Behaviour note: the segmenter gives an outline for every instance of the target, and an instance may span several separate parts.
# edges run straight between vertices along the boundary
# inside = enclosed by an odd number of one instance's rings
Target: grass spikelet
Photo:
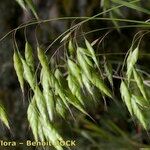
[[[142,94],[145,99],[146,100],[147,100],[147,96],[144,86],[143,81],[141,77],[138,72],[134,69],[133,70],[134,78],[137,84],[137,85],[139,88]]]
[[[112,87],[113,85],[113,75],[112,77],[113,73],[111,64],[107,61],[106,63],[105,61],[104,67],[107,77],[111,85]]]
[[[45,140],[45,135],[43,129],[43,128],[40,122],[38,124],[38,134],[40,141],[44,142]],[[40,117],[40,116],[39,115],[39,117]],[[39,119],[40,121],[40,118]]]
[[[78,83],[78,82],[75,77],[69,74],[67,78],[68,82],[68,86],[72,93],[73,94],[74,94],[81,103],[83,106],[84,104],[83,97],[81,93],[81,89]]]
[[[29,122],[34,136],[35,140],[38,141],[38,134],[39,136],[38,131],[38,119],[39,121],[38,117],[39,119],[39,114],[36,103],[35,97],[33,97],[29,105],[27,113],[28,119]]]
[[[21,59],[23,66],[24,72],[24,76],[26,80],[29,84],[32,89],[33,91],[35,87],[35,81],[34,76],[30,68],[24,59]]]
[[[13,60],[14,64],[14,68],[16,72],[18,79],[22,92],[24,92],[24,82],[23,73],[24,71],[21,59],[17,51],[14,51]]]
[[[133,112],[134,114],[138,119],[144,128],[147,129],[147,122],[145,117],[143,113],[138,106],[136,102],[135,97],[132,97],[131,100]]]
[[[60,42],[61,43],[69,38],[71,34],[71,32],[68,33],[64,36]]]
[[[85,74],[83,72],[82,76],[82,80],[84,85],[89,93],[92,95],[94,94],[92,88],[92,87],[89,80]]]
[[[120,90],[121,96],[125,103],[131,115],[133,114],[132,109],[131,99],[131,95],[127,86],[125,82],[123,80],[121,83]]]
[[[112,94],[108,87],[106,86],[102,79],[100,79],[100,77],[94,72],[92,72],[92,78],[90,79],[89,80],[103,93],[109,97],[112,98]]]
[[[94,64],[93,63],[89,57],[85,55],[82,55],[84,59],[89,66],[94,68]]]
[[[33,50],[31,46],[28,41],[27,41],[25,45],[25,58],[27,63],[30,68],[31,68],[32,72],[34,72],[34,63],[33,54]]]
[[[46,76],[50,77],[49,78],[49,81],[51,86],[54,87],[54,85],[56,81],[56,79],[50,69],[47,58],[43,50],[39,47],[37,48],[38,58],[41,64],[43,72],[47,75]]]
[[[98,68],[99,68],[99,65],[96,57],[95,52],[93,48],[89,42],[85,39],[85,41],[87,49],[91,55],[92,58]]]
[[[82,48],[78,47],[77,50],[77,59],[79,64],[83,71],[88,77],[89,78],[91,78],[91,71],[92,73],[91,68],[86,61],[83,56],[83,53],[81,52],[82,50]]]
[[[149,107],[149,103],[146,101],[145,100],[143,97],[144,96],[137,96],[133,94],[132,95],[133,98],[136,102],[137,103],[142,107]]]
[[[54,110],[54,96],[52,90],[50,89],[49,78],[45,72],[43,72],[42,80],[43,94],[45,98],[47,110],[48,110],[49,117],[51,121],[53,120]]]
[[[47,115],[47,109],[46,105],[45,98],[42,93],[38,86],[36,85],[34,92],[36,101],[37,107],[39,111],[41,116],[42,116],[44,120],[47,120],[48,116]]]
[[[66,96],[64,90],[64,88],[60,85],[58,81],[56,81],[55,84],[55,95],[58,95],[62,100],[65,106],[69,109],[68,102],[67,104]]]
[[[49,67],[48,63],[47,58],[43,50],[39,47],[37,48],[38,56],[39,60],[42,66],[45,71],[49,72]]]
[[[62,145],[57,144],[58,140],[62,140],[62,138],[57,131],[53,125],[46,121],[43,121],[42,119],[40,120],[43,128],[43,131],[47,140],[47,141],[51,141],[52,145],[58,150],[62,150],[64,149],[60,146]]]
[[[54,76],[56,79],[53,80],[56,81],[57,78],[57,80],[58,81],[61,86],[62,84],[64,88],[67,84],[66,81],[66,80],[63,76],[63,75],[59,69],[57,68],[54,73]]]
[[[72,40],[70,40],[68,45],[68,49],[70,56],[73,56],[75,51],[73,45]]]
[[[72,61],[73,60],[68,59],[68,68],[72,75],[75,76],[78,81],[80,85],[81,87],[82,85],[82,80],[81,75],[81,71],[77,64]]]
[[[61,84],[62,76],[62,74],[59,69],[56,69],[54,75],[60,84]]]
[[[1,103],[0,104],[0,120],[5,124],[8,129],[10,129],[10,128],[7,115],[5,109]]]
[[[127,72],[128,82],[130,80],[134,67],[134,66],[138,59],[139,49],[137,46],[134,51],[129,53],[129,55],[127,59]]]
[[[71,92],[66,90],[65,93],[67,99],[70,104],[71,104],[83,113],[87,115],[87,112],[82,108],[81,104],[78,100]]]
[[[65,119],[65,117],[66,111],[65,106],[62,101],[59,97],[57,97],[56,104],[56,110],[59,115]]]

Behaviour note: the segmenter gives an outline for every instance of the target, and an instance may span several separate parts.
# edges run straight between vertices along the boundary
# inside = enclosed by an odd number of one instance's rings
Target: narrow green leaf
[[[120,4],[129,8],[134,9],[140,12],[146,13],[146,14],[150,15],[150,11],[147,9],[142,8],[144,7],[140,7],[135,4],[130,3],[132,2],[128,2],[121,0],[111,0],[112,2],[116,2],[114,3]],[[133,2],[137,2],[141,0],[134,0],[136,1],[131,1]]]
[[[17,1],[19,5],[25,10],[27,10],[26,7],[24,0],[16,0],[16,3]]]
[[[115,19],[116,17],[114,11],[111,11],[110,13],[110,17],[112,20],[112,21],[118,32],[120,32],[120,27],[118,23]]]
[[[60,85],[64,86],[62,87],[66,86],[66,80],[63,76],[63,75],[60,71],[59,69],[56,69],[54,73],[55,78],[56,78]]]
[[[70,31],[69,33],[68,33],[64,36],[60,42],[60,43],[66,40],[70,37],[71,33]]]
[[[101,0],[101,7],[103,7],[103,11],[105,11],[110,8],[110,0]]]
[[[32,0],[25,0],[25,1],[30,9],[31,9],[32,12],[36,18],[36,19],[40,19],[39,18],[37,14],[36,8]]]

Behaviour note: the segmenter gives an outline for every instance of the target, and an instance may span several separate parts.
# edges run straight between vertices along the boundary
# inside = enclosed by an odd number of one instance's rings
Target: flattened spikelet
[[[69,54],[72,56],[74,53],[75,52],[72,41],[70,39],[68,46]]]
[[[76,81],[76,77],[75,79],[72,75],[68,75],[67,79],[68,81],[68,86],[72,93],[73,94],[74,94],[81,103],[83,106],[84,104],[83,98],[81,93],[81,89],[79,85],[77,79]]]
[[[6,125],[8,129],[10,129],[7,115],[5,110],[1,103],[0,104],[0,120]]]
[[[36,103],[35,97],[33,97],[29,105],[27,113],[28,119],[29,122],[34,136],[35,140],[38,141],[38,134],[39,136],[38,131],[38,123],[39,113],[37,108]]]
[[[66,80],[63,76],[63,75],[58,68],[57,68],[54,73],[54,75],[56,79],[53,80],[56,81],[57,80],[61,86],[62,84],[63,88],[66,84]]]
[[[44,142],[45,141],[45,137],[44,133],[43,128],[40,122],[38,124],[38,134],[40,141]],[[39,119],[40,121],[40,118]]]
[[[65,93],[66,97],[68,102],[78,109],[80,111],[86,115],[88,115],[89,117],[89,115],[84,109],[81,104],[78,100],[70,91],[66,90]]]
[[[26,42],[25,47],[25,58],[28,65],[31,69],[34,73],[34,63],[33,54],[33,50],[30,44],[28,43],[30,42]]]
[[[143,81],[141,77],[138,72],[134,69],[133,70],[134,78],[137,84],[137,85],[139,88],[142,94],[145,99],[146,100],[147,100],[147,96],[144,86]]]
[[[134,66],[138,59],[139,49],[137,46],[134,51],[129,53],[129,55],[127,59],[127,72],[128,82],[130,80],[134,67]]]
[[[145,117],[143,113],[138,106],[135,99],[134,100],[135,97],[130,98],[132,99],[131,104],[132,102],[132,107],[134,115],[136,116],[144,128],[147,129],[147,122]]]
[[[14,51],[13,59],[14,65],[15,70],[18,78],[18,82],[19,81],[22,92],[24,92],[24,84],[23,71],[24,73],[22,62],[20,57],[17,51]]]
[[[41,121],[40,119],[43,129],[44,134],[45,132],[45,136],[47,141],[51,141],[52,145],[58,150],[62,150],[64,149],[60,146],[62,145],[57,144],[58,139],[59,140],[62,140],[62,138],[57,131],[53,125],[46,121],[43,121],[41,117]]]
[[[92,77],[93,78],[89,79],[100,91],[109,97],[113,98],[112,97],[112,94],[108,87],[106,86],[102,79],[100,79],[100,77],[94,72],[92,73]]]
[[[29,84],[32,89],[33,91],[35,87],[35,81],[34,76],[30,68],[24,59],[21,59],[23,66],[24,72],[24,76],[26,80]]]
[[[149,103],[146,101],[145,100],[143,97],[144,96],[137,96],[133,94],[132,95],[133,99],[135,100],[137,104],[138,104],[142,107],[149,107]]]
[[[99,66],[95,53],[95,52],[93,48],[89,42],[85,39],[85,44],[86,42],[87,49],[91,55],[93,60],[95,63],[98,68]]]
[[[45,98],[47,110],[48,110],[49,117],[51,121],[53,120],[54,108],[54,96],[52,90],[50,89],[49,80],[48,76],[43,72],[42,84],[43,90],[43,94]]]
[[[87,77],[83,72],[82,74],[82,80],[84,85],[89,93],[92,95],[94,94],[92,88],[91,83]]]
[[[83,71],[87,76],[90,80],[91,76],[91,72],[92,72],[91,68],[88,64],[84,58],[82,52],[81,54],[82,48],[78,47],[77,50],[77,59],[79,64]]]
[[[71,60],[69,58],[68,61],[68,68],[71,73],[75,78],[76,76],[76,78],[78,81],[80,85],[81,86],[82,86],[82,82],[81,73],[79,66]]]
[[[60,98],[58,97],[57,96],[56,105],[56,110],[59,115],[65,119],[66,109],[64,104]]]
[[[113,73],[111,64],[107,61],[104,65],[104,68],[108,79],[111,85],[113,86],[113,75],[112,77]]]
[[[44,70],[49,72],[49,67],[48,63],[47,58],[43,50],[39,47],[37,48],[38,56],[39,60]]]
[[[57,82],[59,81],[56,81],[55,84],[55,95],[59,95],[59,96],[62,100],[65,106],[69,109],[69,108],[66,97],[63,87]]]
[[[131,95],[125,82],[123,80],[121,83],[120,90],[121,96],[125,103],[127,107],[129,112],[130,112],[131,116],[133,114],[132,111],[131,97]]]
[[[48,119],[47,115],[47,111],[45,99],[41,91],[37,85],[36,86],[34,92],[36,101],[37,107],[40,113],[40,114],[43,118],[43,120],[47,120]]]

